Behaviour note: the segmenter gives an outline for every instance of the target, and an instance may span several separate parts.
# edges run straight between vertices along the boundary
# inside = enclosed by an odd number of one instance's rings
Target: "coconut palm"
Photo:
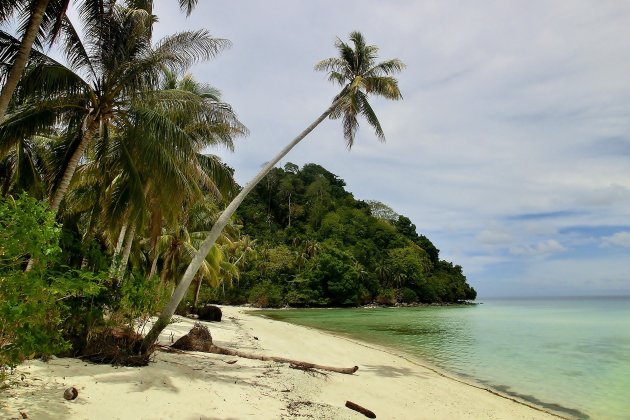
[[[41,45],[46,37],[52,43],[58,35],[65,19],[70,0],[10,0],[0,2],[0,23],[7,21],[10,17],[17,15],[20,25],[19,32],[22,38],[20,42],[16,44],[13,52],[8,60],[4,60],[4,71],[6,75],[0,95],[0,122],[3,121],[12,96],[18,84],[20,78],[28,62],[33,45]],[[94,16],[106,13],[113,8],[116,0],[86,0],[81,3],[79,10],[81,14]],[[129,7],[142,8],[151,14],[153,1],[128,1]],[[198,0],[179,0],[180,8],[189,15],[196,4]]]
[[[246,134],[246,129],[238,120],[228,105],[220,101],[216,90],[206,89],[187,76],[172,89],[168,87],[160,93],[173,95],[181,89],[181,101],[191,101],[197,105],[189,108],[185,114],[178,113],[158,102],[148,105],[175,124],[188,135],[188,142],[174,141],[170,139],[156,139],[140,123],[105,138],[97,138],[94,147],[97,153],[92,159],[80,167],[72,184],[73,189],[77,188],[80,196],[78,201],[75,193],[68,196],[72,204],[83,203],[86,194],[93,198],[92,205],[104,222],[104,230],[108,232],[109,242],[114,247],[110,276],[120,278],[125,270],[136,231],[141,231],[148,222],[152,259],[150,277],[155,273],[157,258],[155,247],[165,221],[176,224],[182,210],[202,199],[207,193],[219,200],[225,195],[229,197],[236,189],[230,170],[215,156],[198,153],[201,149],[222,144],[232,150],[235,136]],[[94,191],[102,191],[94,197]],[[189,85],[185,90],[183,84]]]
[[[377,63],[378,47],[366,44],[363,35],[358,32],[351,32],[350,37],[351,45],[338,39],[336,45],[338,56],[321,61],[315,66],[316,70],[328,72],[329,80],[341,86],[341,92],[335,96],[331,105],[310,125],[265,165],[259,173],[249,182],[226,208],[215,223],[208,236],[191,262],[169,302],[162,311],[158,320],[144,339],[143,350],[149,349],[161,332],[167,325],[208,253],[235,211],[243,200],[264,177],[288,152],[311,132],[326,118],[342,119],[344,135],[348,148],[352,146],[358,125],[357,117],[361,114],[374,129],[378,138],[384,141],[384,133],[378,120],[367,99],[368,95],[374,95],[394,100],[402,99],[397,81],[392,75],[401,71],[405,66],[400,60],[395,59]]]
[[[162,261],[160,273],[160,278],[163,284],[172,283],[179,279],[195,254],[208,233],[207,229],[216,215],[216,206],[212,200],[208,198],[197,202],[181,213],[179,220],[168,227],[158,239],[155,246],[155,253]],[[224,248],[229,248],[233,243],[229,235],[235,232],[225,233],[219,239],[219,243],[215,244],[204,260],[195,277],[196,284],[193,304],[193,308],[197,305],[200,289],[203,281],[214,287],[238,277],[238,270],[235,263],[230,262]]]
[[[70,130],[74,130],[74,138],[57,149],[60,158],[59,169],[51,183],[50,209],[57,212],[78,164],[96,137],[107,138],[111,129],[123,131],[129,128],[150,132],[153,140],[188,144],[191,136],[164,114],[164,108],[184,114],[193,112],[202,102],[182,98],[182,93],[159,91],[158,84],[163,70],[182,71],[197,61],[210,58],[229,45],[229,41],[212,37],[205,31],[189,31],[170,36],[151,46],[150,33],[154,17],[141,9],[132,9],[114,6],[109,14],[84,19],[84,37],[80,36],[67,18],[63,21],[63,37],[67,66],[41,54],[37,63],[26,71],[18,87],[16,107],[0,126],[0,145],[5,145],[20,138],[31,137],[53,125],[63,122]]]

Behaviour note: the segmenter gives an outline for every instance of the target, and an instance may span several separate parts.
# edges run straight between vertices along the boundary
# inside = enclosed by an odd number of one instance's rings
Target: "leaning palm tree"
[[[405,66],[400,60],[396,59],[376,63],[378,50],[376,46],[366,44],[363,35],[358,32],[351,32],[350,37],[351,45],[338,39],[336,45],[339,55],[322,61],[315,66],[316,70],[328,72],[329,80],[341,86],[341,92],[335,96],[331,105],[310,125],[265,165],[259,173],[245,186],[220,215],[207,237],[192,260],[168,303],[144,340],[142,348],[146,352],[157,339],[161,331],[166,327],[208,253],[242,201],[277,163],[295,146],[320,124],[325,118],[342,119],[344,135],[348,147],[352,147],[358,125],[357,117],[361,114],[374,129],[378,138],[384,142],[384,135],[381,125],[367,99],[368,95],[374,95],[394,100],[402,99],[397,81],[392,75],[401,71]]]

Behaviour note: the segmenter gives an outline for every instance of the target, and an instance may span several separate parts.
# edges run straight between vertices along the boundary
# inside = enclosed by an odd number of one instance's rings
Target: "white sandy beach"
[[[341,367],[360,366],[354,375],[330,373],[324,376],[294,369],[285,364],[195,352],[180,354],[157,352],[154,363],[142,368],[116,367],[90,364],[75,359],[55,358],[49,362],[33,361],[21,365],[16,376],[19,385],[0,392],[0,418],[22,418],[21,411],[31,419],[239,419],[246,418],[269,419],[305,418],[326,419],[361,419],[366,417],[345,407],[345,401],[350,400],[371,410],[381,419],[536,419],[559,418],[554,415],[445,376],[418,363],[385,350],[315,330],[245,314],[246,308],[223,307],[223,323],[208,323],[215,345],[267,355],[281,356],[326,365]],[[186,333],[193,326],[194,320],[180,318],[180,322],[170,326],[160,338],[164,344]],[[79,397],[73,401],[63,399],[63,389],[74,385],[79,391]]]

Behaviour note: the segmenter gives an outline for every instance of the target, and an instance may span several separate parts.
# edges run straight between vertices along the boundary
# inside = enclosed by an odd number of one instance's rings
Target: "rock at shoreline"
[[[202,307],[197,310],[198,319],[200,320],[207,321],[220,322],[222,317],[222,312],[220,308],[216,306],[212,305],[208,305]]]

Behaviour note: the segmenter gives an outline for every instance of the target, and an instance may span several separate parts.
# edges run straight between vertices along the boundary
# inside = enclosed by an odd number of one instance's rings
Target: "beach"
[[[156,352],[154,361],[146,367],[138,368],[90,364],[77,359],[54,358],[48,362],[30,361],[20,365],[14,378],[17,384],[0,392],[0,418],[23,418],[22,413],[32,419],[233,419],[250,418],[269,419],[294,418],[359,419],[366,417],[345,407],[346,401],[351,401],[374,412],[379,419],[445,419],[468,418],[491,419],[553,419],[559,416],[439,371],[418,360],[381,348],[305,327],[297,326],[248,314],[249,308],[223,307],[223,322],[207,324],[216,345],[251,353],[289,358],[333,367],[360,367],[356,374],[298,370],[284,364],[199,352],[178,353]],[[196,321],[178,316],[178,322],[169,326],[160,337],[160,343],[167,344],[188,332]],[[80,392],[74,401],[65,401],[63,391],[73,385]]]

